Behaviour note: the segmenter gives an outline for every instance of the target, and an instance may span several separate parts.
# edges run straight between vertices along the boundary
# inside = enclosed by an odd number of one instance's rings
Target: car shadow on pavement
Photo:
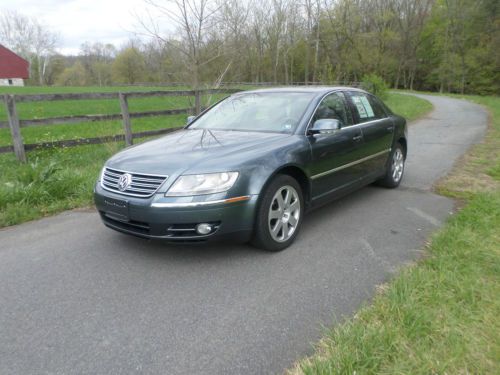
[[[115,243],[114,248],[127,253],[143,256],[147,256],[162,261],[194,262],[203,261],[216,261],[220,259],[233,260],[247,258],[258,258],[281,257],[300,250],[301,244],[315,240],[309,236],[316,236],[318,227],[328,227],[328,220],[337,215],[342,215],[344,211],[353,207],[361,198],[366,199],[386,190],[378,187],[367,186],[340,199],[326,204],[307,213],[297,240],[286,250],[275,253],[257,249],[246,243],[225,242],[185,243],[174,244],[159,240],[149,240],[135,237],[107,230],[108,241]],[[335,228],[330,228],[330,231],[335,231]]]

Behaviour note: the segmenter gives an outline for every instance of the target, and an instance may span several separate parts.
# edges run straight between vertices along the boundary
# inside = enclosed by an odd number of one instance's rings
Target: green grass
[[[74,100],[60,101],[17,103],[18,114],[21,119],[46,118],[50,117],[76,115],[91,114],[105,114],[120,113],[120,107],[118,99],[104,99],[100,100]],[[137,91],[169,91],[178,89],[181,90],[186,88],[166,87],[149,87],[145,86],[123,87],[115,86],[117,87],[0,87],[0,94],[8,93],[13,94],[44,94],[67,93],[104,92]],[[149,98],[133,98],[129,99],[130,112],[138,112],[148,110],[179,108],[189,107],[192,102],[192,98],[186,97],[153,97]],[[0,105],[0,121],[5,121],[7,117],[4,105]]]
[[[118,98],[114,99],[84,100],[74,100],[43,102],[21,102],[16,105],[20,119],[36,119],[63,116],[94,114],[113,114],[120,113],[120,106]],[[187,108],[194,105],[191,97],[151,97],[147,98],[129,98],[129,108],[130,112],[138,112],[150,110],[154,110],[180,108]],[[1,106],[0,113],[0,120],[6,121],[7,118],[5,106]]]
[[[118,99],[105,99],[101,100],[76,100],[17,103],[18,116],[22,119],[34,119],[76,115],[97,114],[120,114],[120,107]],[[123,133],[121,121],[110,121],[86,122],[63,125],[35,126],[22,128],[22,135],[25,143],[46,142],[79,138],[93,137],[118,134]],[[31,94],[40,93],[89,92],[147,91],[158,90],[184,89],[186,88],[158,87],[108,87],[102,88],[88,87],[0,87],[0,92]],[[129,98],[129,112],[139,112],[194,107],[193,97],[151,97],[149,98]],[[185,123],[186,115],[173,115],[132,119],[132,127],[134,132],[181,126]],[[12,141],[9,128],[2,128],[0,132],[0,146],[11,145]],[[207,106],[225,96],[224,94],[202,96],[202,104]],[[0,121],[7,121],[5,106],[0,101]]]
[[[122,148],[124,143],[110,143],[112,144],[81,146],[70,148],[57,148],[27,152],[28,162],[25,166],[16,161],[13,153],[0,154],[0,227],[11,225],[38,218],[68,209],[92,205],[92,190],[94,182],[105,160]],[[101,122],[65,125],[42,126],[22,128],[22,133],[25,143],[29,143],[86,137],[91,137],[123,133],[121,121],[103,121]],[[132,119],[133,132],[179,126],[185,123],[185,115]],[[414,105],[426,111],[429,107],[422,105],[421,100],[407,96],[392,94],[389,98],[388,103],[399,103],[396,111],[405,116],[415,112]],[[59,102],[57,106],[50,107],[51,115],[59,116],[65,114],[88,113],[85,108],[80,108],[69,101]],[[153,98],[149,103],[145,100],[141,101],[142,108],[134,107],[134,100],[129,101],[132,110],[143,110],[160,109],[166,103],[159,103]],[[120,110],[114,106],[116,102],[102,103],[95,101],[94,105],[102,105],[101,113],[105,111],[112,113]],[[40,105],[46,117],[49,110],[43,103],[25,103],[27,111],[33,113]],[[7,129],[0,129],[0,145],[10,144],[10,135]],[[23,88],[31,92],[34,88]],[[57,92],[58,88],[52,90]]]
[[[432,104],[426,100],[419,98],[413,97],[410,101],[407,96],[395,93],[389,93],[387,98],[385,102],[393,112],[400,115],[404,117],[410,121],[414,120],[420,117],[425,113],[430,112],[433,108]]]
[[[500,285],[499,281],[500,265],[500,236],[498,230],[500,226],[500,193],[476,196],[469,205],[447,224],[446,228],[433,238],[429,251],[431,256],[417,266],[404,270],[370,306],[359,311],[355,318],[332,330],[322,342],[318,354],[302,362],[302,373],[307,374],[490,374],[498,372],[500,322],[498,318],[500,311]]]
[[[474,147],[456,168],[454,172],[440,183],[440,190],[453,197],[466,198],[467,205],[445,225],[443,229],[433,236],[426,250],[427,256],[415,265],[405,269],[393,280],[382,288],[370,306],[364,307],[352,318],[330,330],[320,343],[314,355],[299,362],[289,373],[317,374],[498,374],[500,370],[500,240],[500,176],[498,172],[500,164],[500,97],[466,97],[468,99],[486,106],[492,113],[492,124],[484,142]],[[486,178],[489,183],[479,183]],[[457,186],[457,177],[462,183]]]
[[[46,142],[79,138],[85,138],[119,134],[123,134],[123,126],[121,120],[106,121],[79,123],[68,125],[61,125],[39,126],[22,128],[22,135],[25,144],[41,142]],[[142,131],[178,127],[184,125],[186,121],[186,115],[172,115],[168,116],[158,116],[135,119],[131,119],[132,123],[132,130],[134,133]],[[0,146],[12,144],[9,129],[0,129]],[[27,155],[30,156],[30,151]]]
[[[93,186],[104,161],[124,145],[120,143],[111,143],[111,144],[84,146],[72,148],[61,148],[29,152],[29,162],[23,165],[17,162],[12,154],[0,154],[0,160],[1,181],[0,185],[0,226],[6,226],[30,220],[72,208],[90,206]]]

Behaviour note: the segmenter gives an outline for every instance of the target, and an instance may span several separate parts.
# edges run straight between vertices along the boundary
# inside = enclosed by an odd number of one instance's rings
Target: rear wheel
[[[405,164],[405,159],[403,147],[400,143],[396,143],[396,144],[391,153],[388,163],[386,175],[379,182],[380,185],[390,188],[394,188],[399,186],[403,176]]]
[[[279,251],[284,249],[290,245],[294,240],[301,226],[304,208],[302,192],[300,186],[295,179],[287,175],[278,175],[269,185],[264,192],[257,211],[254,233],[252,244],[257,247],[270,251]]]

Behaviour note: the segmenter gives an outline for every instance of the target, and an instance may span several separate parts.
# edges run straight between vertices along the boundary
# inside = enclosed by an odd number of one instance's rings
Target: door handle
[[[356,142],[361,140],[362,139],[362,135],[359,135],[355,136],[352,138],[354,142],[355,140]]]
[[[393,126],[390,126],[386,128],[388,132],[393,132],[394,128]]]

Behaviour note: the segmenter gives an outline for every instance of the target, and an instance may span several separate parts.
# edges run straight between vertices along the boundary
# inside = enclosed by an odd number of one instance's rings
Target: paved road
[[[70,212],[0,231],[0,374],[257,374],[278,373],[302,356],[312,352],[312,344],[321,336],[322,328],[351,313],[373,296],[376,286],[385,281],[402,265],[417,258],[429,233],[439,227],[453,209],[453,201],[430,192],[431,185],[451,168],[452,164],[470,145],[480,140],[486,128],[487,116],[481,108],[463,101],[441,97],[424,96],[437,107],[430,115],[411,126],[407,173],[401,187],[396,190],[368,187],[310,214],[296,243],[283,253],[269,254],[247,246],[213,245],[206,247],[173,247],[125,236],[106,229],[101,224],[95,212]]]

